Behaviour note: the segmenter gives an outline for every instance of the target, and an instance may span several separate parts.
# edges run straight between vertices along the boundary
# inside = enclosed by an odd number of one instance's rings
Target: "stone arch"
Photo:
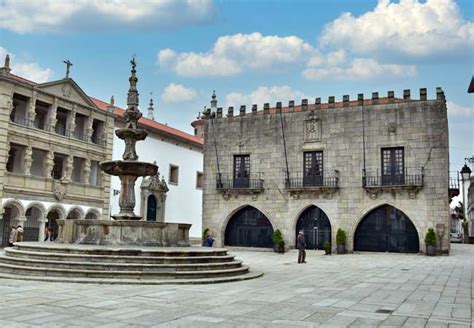
[[[24,217],[25,215],[25,209],[22,203],[19,201],[15,199],[9,199],[3,203],[2,210],[3,210],[7,207],[11,207],[11,206],[15,207],[18,212],[18,216],[14,219],[18,219],[20,217]]]
[[[225,243],[226,245],[226,232],[229,225],[231,221],[235,216],[237,214],[243,210],[247,208],[255,209],[256,210],[264,216],[269,223],[270,224],[272,233],[273,233],[275,225],[274,220],[268,216],[269,215],[256,206],[250,205],[251,204],[246,204],[237,208],[230,212],[230,213],[223,222],[220,228],[220,234],[223,246]],[[262,246],[265,247],[272,247],[269,245],[265,245],[267,246]],[[263,247],[261,246],[255,246],[258,247]]]
[[[48,214],[47,213],[46,208],[43,203],[39,202],[32,202],[28,204],[25,210],[25,214],[30,209],[34,207],[40,210],[43,218],[44,217]]]
[[[47,215],[49,215],[50,212],[55,211],[58,213],[59,219],[65,219],[67,215],[67,212],[63,205],[59,204],[54,204],[50,206],[47,211]]]
[[[88,210],[85,216],[85,219],[92,219],[96,220],[100,219],[101,215],[101,214],[99,210],[95,208],[92,208]],[[89,215],[96,216],[92,218],[91,217],[91,216]]]
[[[418,220],[413,220],[414,216],[410,215],[409,211],[403,209],[388,202],[383,202],[366,208],[358,215],[357,220],[353,221],[350,232],[351,240],[350,239],[351,245],[351,249],[355,249],[356,234],[362,222],[370,215],[374,212],[384,207],[388,207],[393,209],[399,212],[409,220],[408,224],[411,224],[416,231],[416,235],[418,239],[418,248],[417,252],[422,251],[422,241],[423,239],[422,232],[417,221]]]
[[[43,239],[44,230],[45,222],[46,210],[43,204],[38,202],[33,202],[28,205],[25,214],[26,220],[23,227],[24,229],[24,241],[39,241]]]
[[[75,206],[70,208],[67,214],[66,219],[85,219],[85,214],[83,209],[77,206]],[[77,215],[77,217],[73,217],[74,213],[78,214]]]
[[[334,222],[330,215],[328,215],[328,211],[323,208],[323,206],[317,205],[313,203],[305,206],[298,211],[296,215],[293,219],[291,228],[292,234],[291,246],[296,244],[297,229],[298,223],[304,213],[313,207],[314,207],[318,209],[324,214],[327,219],[329,223],[329,227],[330,233],[329,240],[332,246],[334,244],[333,242],[333,238],[335,235],[335,229],[336,227]],[[320,249],[322,249],[322,243],[319,248]]]

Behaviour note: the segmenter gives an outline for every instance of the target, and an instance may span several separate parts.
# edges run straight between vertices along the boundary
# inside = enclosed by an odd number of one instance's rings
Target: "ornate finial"
[[[110,106],[113,107],[114,105],[114,101],[115,103],[114,98],[114,97],[112,94],[110,101]]]
[[[154,115],[153,100],[154,99],[150,98],[149,106],[148,109],[147,118],[154,121]],[[152,96],[152,91],[150,94],[151,98]]]
[[[210,101],[211,107],[211,109],[217,109],[217,101],[216,97],[215,90],[213,90],[213,93],[211,97],[211,103]]]
[[[142,115],[138,108],[139,102],[139,94],[137,90],[137,82],[138,80],[136,76],[136,65],[135,54],[130,62],[132,67],[131,71],[131,75],[129,79],[130,86],[129,88],[127,100],[127,109],[124,114],[124,118],[127,123],[127,128],[137,129],[137,122],[142,116]]]
[[[66,61],[62,61],[66,64],[67,70],[66,69],[66,74],[65,78],[69,78],[70,71],[70,67],[74,65],[68,60],[64,60]]]

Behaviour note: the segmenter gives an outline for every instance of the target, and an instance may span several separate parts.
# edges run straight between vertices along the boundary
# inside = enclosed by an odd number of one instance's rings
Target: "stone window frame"
[[[204,175],[202,171],[196,171],[196,189],[201,190],[203,190],[204,182]],[[201,177],[201,183],[199,183],[200,179]]]
[[[169,171],[168,180],[170,185],[173,185],[178,186],[179,182],[179,165],[171,164],[169,164]],[[176,170],[176,181],[172,180],[173,174]]]

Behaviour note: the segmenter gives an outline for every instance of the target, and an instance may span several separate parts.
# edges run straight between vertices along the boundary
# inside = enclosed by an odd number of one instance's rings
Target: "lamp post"
[[[466,181],[469,181],[471,173],[472,173],[471,169],[465,164],[460,171],[461,175],[463,197],[463,213],[467,223],[468,223],[468,236],[469,234],[469,223],[467,215],[467,211],[466,194],[466,190],[465,185]],[[466,239],[466,236],[462,237]]]

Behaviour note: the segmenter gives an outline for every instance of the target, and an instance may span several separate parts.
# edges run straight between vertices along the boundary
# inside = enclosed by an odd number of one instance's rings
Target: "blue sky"
[[[0,0],[0,56],[11,53],[13,72],[40,82],[63,78],[65,72],[64,59],[73,61],[71,76],[90,95],[107,101],[114,94],[117,106],[125,106],[131,55],[137,55],[141,110],[147,109],[151,91],[154,97],[157,120],[188,132],[192,131],[189,124],[209,101],[212,90],[216,90],[221,107],[281,102],[319,97],[325,100],[333,94],[339,101],[345,93],[354,98],[362,91],[368,98],[374,90],[385,96],[389,89],[400,97],[403,89],[412,89],[412,96],[417,99],[419,87],[427,87],[430,99],[434,97],[435,87],[442,86],[446,93],[449,113],[451,170],[456,171],[462,167],[465,157],[474,156],[474,94],[467,94],[467,88],[474,69],[474,10],[472,1],[433,0],[377,1],[330,0],[314,1],[233,1],[189,0],[106,1]]]

